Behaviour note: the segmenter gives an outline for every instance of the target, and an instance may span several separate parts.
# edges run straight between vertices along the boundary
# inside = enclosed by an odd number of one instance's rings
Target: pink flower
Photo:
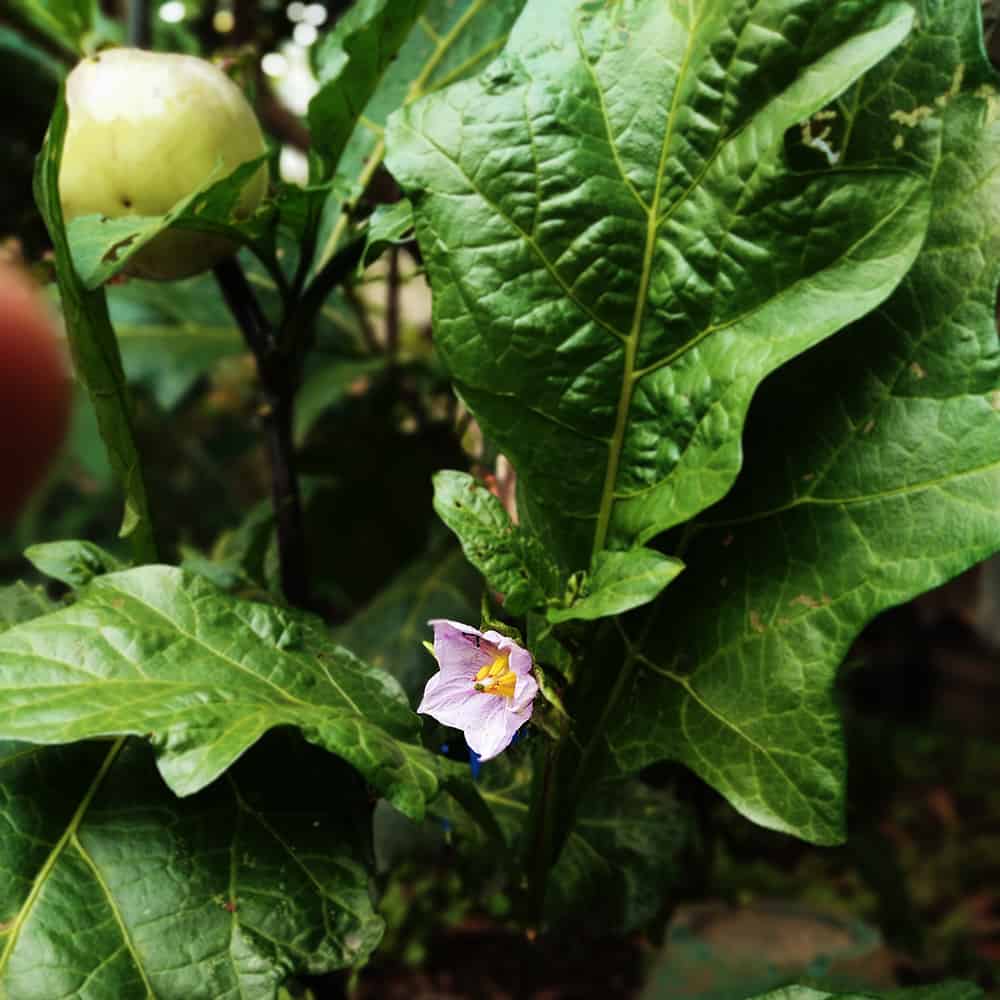
[[[434,628],[434,652],[440,671],[429,679],[417,711],[431,716],[441,723],[462,730],[468,745],[483,761],[495,757],[509,745],[518,729],[531,718],[533,701],[539,687],[531,672],[533,662],[530,653],[510,639],[495,631],[482,632],[470,626],[447,620],[433,620],[428,623]]]

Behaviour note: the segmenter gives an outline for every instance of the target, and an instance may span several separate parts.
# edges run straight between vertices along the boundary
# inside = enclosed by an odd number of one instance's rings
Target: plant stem
[[[621,667],[604,699],[599,716],[590,731],[590,737],[579,754],[564,761],[559,781],[554,782],[554,773],[546,773],[542,783],[542,793],[545,797],[535,804],[539,811],[537,844],[544,849],[544,855],[536,858],[535,881],[546,878],[548,868],[558,856],[575,822],[580,803],[594,778],[594,761],[604,744],[605,731],[627,689],[640,656],[640,649],[655,618],[655,613],[651,608],[635,639],[629,638],[618,616],[613,620],[623,642],[625,653]],[[552,748],[553,755],[558,755],[565,745],[565,740]],[[559,796],[557,810],[555,797],[559,789],[565,789]]]
[[[273,328],[262,311],[241,267],[234,256],[216,265],[215,274],[224,298],[255,358],[265,398],[264,416],[270,462],[272,501],[276,524],[282,591],[289,604],[308,608],[311,603],[307,546],[292,434],[295,394],[298,383],[298,363],[280,350]]]
[[[266,416],[268,447],[270,457],[272,501],[276,522],[282,591],[290,604],[305,608],[311,607],[310,578],[304,519],[295,458],[293,438],[294,393],[290,391],[270,399]]]
[[[388,260],[388,273],[386,295],[386,352],[390,365],[395,363],[398,353],[400,334],[400,282],[399,249],[396,245],[389,249]]]
[[[227,257],[215,266],[214,272],[225,301],[240,329],[249,348],[257,361],[261,377],[268,389],[273,387],[267,383],[272,374],[273,360],[277,352],[277,344],[273,328],[261,309],[254,293],[236,257]]]
[[[533,809],[536,818],[534,835],[531,841],[530,876],[528,907],[529,922],[539,925],[544,921],[544,907],[549,870],[554,859],[554,852],[556,780],[556,772],[562,744],[557,742],[546,745],[543,769]]]
[[[152,40],[152,30],[149,0],[128,0],[128,19],[127,37],[129,45],[135,48],[149,48]]]

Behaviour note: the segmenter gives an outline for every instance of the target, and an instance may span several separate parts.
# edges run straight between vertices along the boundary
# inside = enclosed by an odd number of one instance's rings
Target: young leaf
[[[97,576],[123,569],[118,559],[95,544],[87,541],[62,541],[34,545],[25,550],[25,558],[42,573],[74,588],[84,586]]]
[[[277,734],[246,756],[223,781],[191,798],[178,800],[158,780],[148,748],[135,741],[124,746],[88,743],[67,748],[0,744],[0,813],[6,830],[0,844],[0,994],[21,1000],[84,996],[98,1000],[151,997],[161,1000],[211,1000],[234,995],[250,1000],[274,1000],[289,973],[324,973],[363,961],[381,938],[382,922],[374,912],[369,894],[370,836],[351,819],[365,808],[365,791],[332,757]]]
[[[82,55],[99,16],[96,0],[10,0],[10,7],[14,14],[19,15],[66,51],[76,56]]]
[[[56,609],[58,605],[49,599],[42,588],[31,587],[20,580],[15,583],[0,587],[0,632],[20,623],[47,613]]]
[[[866,157],[869,145],[893,144],[902,134],[907,151],[934,151],[931,224],[926,244],[904,283],[880,310],[775,375],[763,388],[748,423],[746,467],[733,493],[696,523],[683,554],[689,569],[670,591],[627,703],[608,735],[618,765],[630,770],[667,756],[685,762],[755,822],[825,844],[842,839],[845,762],[841,730],[832,690],[836,670],[861,628],[875,615],[947,580],[1000,547],[1000,363],[994,314],[1000,253],[1000,134],[992,72],[982,51],[977,0],[940,5],[906,47],[845,102],[850,143],[844,158]]]
[[[153,217],[127,216],[112,219],[98,215],[83,216],[72,220],[68,227],[68,237],[75,267],[87,288],[95,289],[122,271],[131,257],[157,236],[172,227],[193,230],[251,247],[266,262],[273,262],[273,243],[275,219],[274,203],[265,203],[250,218],[241,218],[237,211],[240,194],[269,154],[264,154],[239,166],[224,178],[213,177],[178,203],[166,215]]]
[[[505,610],[517,616],[544,604],[548,596],[555,594],[560,584],[558,570],[551,562],[537,539],[513,524],[499,499],[467,473],[443,470],[434,476],[434,509],[445,523],[458,537],[467,558],[484,575],[491,587],[503,594]]]
[[[320,176],[331,176],[362,112],[426,4],[428,0],[358,0],[325,37],[315,53],[315,58],[320,88],[309,104],[308,120],[312,138],[312,152],[321,163]]]
[[[62,307],[77,377],[87,388],[108,453],[111,465],[125,488],[125,511],[121,531],[122,536],[131,536],[137,562],[156,560],[156,547],[146,489],[132,426],[131,404],[115,336],[109,320],[106,301],[102,291],[88,291],[75,271],[66,235],[58,189],[58,177],[67,120],[64,88],[61,88],[43,148],[37,160],[34,182],[35,199],[52,239]]]
[[[909,268],[927,229],[926,182],[891,156],[853,169],[793,170],[784,157],[784,133],[817,112],[900,43],[912,26],[913,9],[894,0],[832,5],[826,0],[675,4],[649,0],[603,6],[566,0],[531,0],[501,57],[481,75],[430,96],[392,117],[387,133],[388,165],[413,201],[417,232],[433,287],[435,341],[472,411],[518,469],[529,520],[546,524],[568,569],[584,568],[598,550],[631,547],[694,515],[728,491],[740,467],[740,432],[751,395],[765,375],[882,302]]]
[[[681,561],[646,548],[638,548],[624,551],[602,551],[597,553],[591,572],[587,578],[584,593],[567,608],[553,608],[547,612],[549,622],[558,623],[576,619],[591,620],[614,615],[643,606],[656,598],[678,575],[685,567]]]
[[[370,219],[367,232],[366,243],[359,267],[362,271],[389,247],[403,242],[412,235],[413,227],[412,207],[407,199],[403,199],[390,205],[379,205]]]
[[[133,734],[146,736],[156,748],[158,766],[169,786],[179,795],[193,794],[214,780],[265,733],[279,726],[298,726],[308,740],[350,762],[403,813],[419,818],[438,787],[438,775],[448,764],[415,744],[420,724],[395,681],[331,642],[320,622],[309,615],[230,597],[203,579],[170,567],[152,565],[98,577],[80,591],[73,605],[0,633],[0,737],[43,743],[66,743],[98,736]]]

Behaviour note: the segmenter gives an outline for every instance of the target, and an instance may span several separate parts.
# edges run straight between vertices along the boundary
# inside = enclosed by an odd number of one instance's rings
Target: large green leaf
[[[891,154],[846,168],[827,164],[794,171],[784,156],[785,133],[833,100],[902,41],[912,25],[913,9],[894,0],[831,4],[826,0],[697,0],[691,3],[632,0],[612,5],[565,0],[533,0],[525,9],[501,58],[482,74],[424,99],[391,118],[387,135],[389,168],[412,196],[418,235],[433,286],[435,340],[466,401],[517,468],[531,520],[552,534],[569,569],[586,568],[593,552],[643,542],[710,505],[730,488],[741,462],[740,433],[752,393],[765,375],[882,302],[909,268],[927,229],[927,183]]]
[[[944,3],[901,53],[849,97],[843,108],[850,142],[845,159],[866,158],[867,147],[903,143],[916,154],[935,150],[932,217],[927,243],[905,282],[880,310],[769,379],[749,416],[746,467],[733,493],[698,522],[683,546],[687,571],[663,600],[647,655],[609,737],[619,766],[629,770],[666,756],[683,761],[723,793],[745,815],[764,825],[826,843],[843,836],[844,750],[832,689],[836,670],[860,628],[878,612],[939,584],[1000,547],[1000,361],[994,313],[1000,252],[1000,141],[991,71],[982,52],[976,1]],[[926,108],[912,125],[891,116],[897,110],[910,117],[915,108]]]
[[[79,591],[70,606],[0,634],[0,737],[52,744],[110,735],[144,735],[155,745],[160,772],[176,794],[191,795],[216,779],[265,733],[278,726],[298,726],[308,740],[349,761],[402,812],[420,817],[448,763],[418,746],[419,719],[409,711],[403,691],[389,675],[369,666],[330,640],[321,623],[312,616],[231,597],[204,579],[171,567],[151,565],[98,577]]]
[[[121,532],[125,536],[131,536],[138,562],[156,560],[156,546],[145,484],[135,440],[130,399],[115,336],[109,320],[107,304],[102,290],[89,291],[75,271],[67,238],[58,191],[58,178],[67,121],[64,89],[61,89],[42,151],[38,157],[35,175],[35,199],[52,239],[62,307],[77,377],[87,388],[112,467],[124,486],[125,510]]]
[[[344,181],[329,198],[324,210],[320,232],[318,264],[329,260],[347,233],[348,219],[342,211],[344,200],[357,199],[384,160],[383,130],[389,115],[401,106],[450,83],[479,72],[501,47],[525,0],[428,0],[424,14],[413,29],[365,107],[364,112],[344,152],[338,172]],[[323,57],[332,41],[323,43],[318,50],[318,57]]]
[[[0,994],[13,1000],[51,1000],[56,996],[93,1000],[217,1000],[224,997],[273,1000],[289,973],[322,973],[362,961],[378,942],[382,927],[369,899],[370,834],[353,818],[365,813],[364,790],[334,759],[285,736],[270,737],[221,781],[190,799],[176,800],[157,778],[149,750],[140,743],[86,743],[67,748],[0,744],[0,870]]]

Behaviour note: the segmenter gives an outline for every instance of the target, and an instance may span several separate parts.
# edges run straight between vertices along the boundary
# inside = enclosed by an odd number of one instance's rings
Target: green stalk
[[[533,833],[527,843],[527,855],[524,860],[524,870],[529,872],[526,923],[530,926],[540,926],[544,919],[544,906],[549,872],[557,854],[554,850],[557,789],[557,772],[562,746],[561,742],[546,742],[544,760],[540,772],[536,769],[535,789],[531,807],[531,827]]]
[[[547,760],[537,799],[532,805],[538,809],[537,832],[534,840],[536,853],[534,858],[533,895],[536,900],[544,901],[544,885],[549,870],[556,860],[573,828],[581,801],[595,775],[607,728],[627,690],[637,664],[643,640],[656,617],[651,608],[635,639],[630,639],[617,616],[613,620],[626,650],[622,665],[605,697],[598,718],[590,730],[589,738],[574,758],[566,759],[567,739],[553,745],[551,762]],[[560,756],[560,773],[556,775],[555,764]]]

